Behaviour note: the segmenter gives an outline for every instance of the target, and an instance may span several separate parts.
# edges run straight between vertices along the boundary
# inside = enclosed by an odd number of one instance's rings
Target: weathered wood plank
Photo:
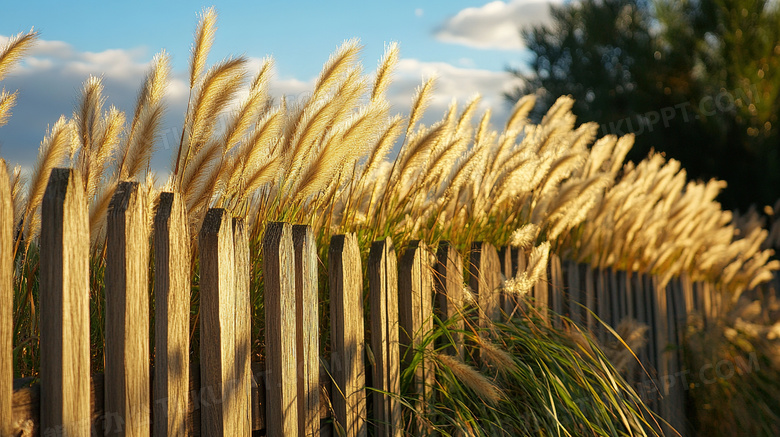
[[[13,319],[12,315],[14,295],[13,290],[13,205],[9,177],[4,160],[0,159],[0,436],[12,435],[13,415],[12,407],[13,367]]]
[[[297,370],[296,336],[300,335],[296,331],[295,273],[294,275],[295,258],[291,224],[275,222],[267,224],[263,242],[263,261],[265,312],[266,372],[267,407],[266,412],[266,423],[268,435],[295,435],[298,431]]]
[[[105,392],[105,421],[104,434],[109,435],[141,436],[150,434],[149,307],[148,297],[149,235],[146,199],[137,182],[121,182],[116,189],[108,208],[105,282],[106,308],[105,344],[104,348],[106,385],[112,388]]]
[[[537,281],[533,288],[534,305],[544,321],[549,321],[549,306],[550,302],[549,291],[549,276],[546,274]]]
[[[212,208],[206,214],[199,236],[200,268],[200,316],[201,402],[201,432],[206,435],[215,436],[233,436],[236,432],[238,419],[236,407],[237,392],[235,378],[235,313],[235,277],[233,233],[231,219],[228,212],[223,209]]]
[[[563,288],[563,276],[560,259],[557,254],[549,253],[548,274],[550,286],[550,296],[551,300],[550,304],[553,311],[556,315],[554,319],[555,326],[560,328],[562,326],[561,319],[559,315],[564,314],[564,309],[567,305],[567,301],[564,289]]]
[[[313,232],[310,226],[302,225],[293,225],[292,231],[295,261],[295,290],[296,324],[297,339],[296,346],[298,377],[297,395],[298,399],[298,436],[320,436],[319,399],[319,329],[318,306],[318,265],[317,250]]]
[[[432,329],[432,302],[433,284],[427,249],[421,241],[411,241],[399,262],[398,287],[399,299],[400,353],[403,358],[404,368],[411,366],[415,355],[420,349],[423,337]],[[424,412],[427,405],[427,401],[432,394],[432,386],[435,381],[433,363],[423,356],[415,368],[414,377],[414,392],[418,397],[416,408],[420,412]],[[412,427],[409,431],[416,435],[424,434],[423,424],[419,421],[413,421]],[[432,343],[426,347],[432,350]]]
[[[516,259],[516,249],[514,249],[510,246],[504,246],[498,251],[498,255],[500,264],[500,270],[504,281],[509,279],[515,277],[517,273],[516,268],[516,262],[512,262]],[[500,308],[509,319],[513,314],[517,305],[516,296],[513,294],[505,292],[502,287],[500,294]]]
[[[597,338],[603,343],[607,338],[607,331],[602,323],[612,326],[613,324],[611,313],[611,299],[609,287],[608,272],[606,269],[600,269],[596,271],[595,293],[596,295],[596,315],[601,319],[601,323],[596,323],[595,329],[597,333]]]
[[[153,394],[154,421],[153,430],[155,436],[187,436],[186,424],[189,383],[190,287],[190,263],[188,223],[184,203],[178,193],[161,192],[154,220],[155,279],[154,284],[155,308],[155,366]]]
[[[400,371],[398,305],[398,279],[397,258],[392,241],[389,237],[384,240],[374,242],[370,249],[368,265],[371,313],[371,345],[374,357],[374,365],[372,377],[374,388],[378,390],[373,393],[373,402],[375,433],[379,436],[402,436],[401,417],[401,405],[394,396],[384,393],[400,394]]]
[[[66,432],[68,436],[86,436],[90,435],[89,382],[90,357],[89,320],[89,233],[86,203],[81,176],[77,170],[56,168],[52,170],[43,199],[40,250],[40,376],[42,384],[41,401],[41,427],[44,433]]]
[[[235,411],[237,423],[236,436],[250,436],[252,431],[251,388],[252,377],[251,372],[251,349],[252,345],[251,330],[251,318],[250,273],[251,272],[249,242],[245,223],[243,219],[233,218],[232,224],[234,248],[235,285],[235,345],[236,355],[234,381],[236,385],[236,400]]]
[[[622,296],[620,293],[617,274],[616,270],[612,268],[607,268],[607,286],[609,290],[608,294],[610,313],[610,324],[613,328],[617,327],[621,320],[622,316]]]
[[[580,264],[580,272],[583,282],[584,303],[586,308],[584,315],[584,321],[588,329],[592,332],[596,332],[596,322],[594,314],[598,314],[597,301],[597,295],[595,289],[596,283],[595,285],[594,269],[588,264]]]
[[[479,316],[478,327],[485,329],[491,326],[491,321],[497,321],[500,317],[500,272],[501,266],[496,249],[491,244],[484,242],[472,242],[469,269],[469,285],[475,294],[479,309]]]
[[[342,427],[347,437],[367,436],[364,352],[364,332],[361,259],[357,239],[354,234],[332,236],[329,252],[329,270],[332,356],[331,363],[335,385],[339,388],[333,390],[332,399],[336,421]]]
[[[566,291],[568,295],[568,315],[572,322],[580,326],[583,324],[583,310],[582,306],[584,303],[580,275],[580,269],[578,264],[574,261],[568,260],[565,264]]]
[[[461,332],[464,327],[464,322],[462,310],[463,304],[463,263],[462,258],[456,249],[448,241],[441,241],[437,250],[437,260],[434,270],[434,283],[436,295],[435,307],[440,320],[451,327],[452,344],[446,347],[445,353],[464,359],[464,346]],[[444,341],[450,343],[448,339],[442,338],[437,346],[441,346]]]

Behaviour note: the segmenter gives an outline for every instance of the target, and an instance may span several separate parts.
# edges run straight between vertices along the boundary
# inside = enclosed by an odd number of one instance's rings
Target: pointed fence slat
[[[223,209],[211,208],[206,214],[199,237],[200,269],[200,321],[201,397],[200,401],[201,427],[201,434],[212,436],[229,436],[236,435],[238,424],[237,398],[238,394],[235,378],[236,371],[235,338],[235,259],[232,224],[229,214]]]
[[[317,251],[313,232],[310,226],[302,225],[293,225],[292,232],[295,260],[295,290],[296,324],[297,339],[296,346],[298,377],[297,395],[298,399],[298,435],[305,436],[320,436],[320,427],[319,346],[318,289],[318,266]]]
[[[533,288],[534,305],[539,312],[543,320],[548,321],[549,319],[550,298],[549,283],[549,275],[545,274],[537,281]]]
[[[595,290],[595,274],[594,270],[590,265],[584,264],[580,264],[581,276],[583,279],[584,288],[583,293],[583,303],[585,304],[584,313],[584,320],[585,324],[590,331],[596,332],[596,322],[594,314],[598,315],[597,300],[597,293]]]
[[[13,323],[13,240],[13,206],[11,194],[9,175],[7,173],[5,161],[0,159],[0,435],[4,436],[13,434],[12,388],[13,384],[13,347],[12,343]]]
[[[291,224],[274,222],[267,224],[263,241],[263,262],[265,313],[266,373],[266,427],[268,435],[297,435],[298,425],[297,380],[296,327],[295,275],[290,274],[295,265],[295,258]]]
[[[427,250],[420,241],[411,241],[399,262],[398,285],[399,322],[400,330],[399,340],[400,344],[400,353],[403,358],[403,367],[408,368],[412,363],[426,333],[432,329],[433,323],[432,303],[433,285]],[[415,367],[413,389],[419,398],[416,407],[420,413],[425,411],[428,401],[432,395],[434,379],[434,368],[432,362],[424,356]],[[414,425],[411,431],[414,435],[420,435],[424,430],[421,421],[414,421]],[[427,349],[432,349],[433,344],[428,344]]]
[[[346,437],[367,436],[364,352],[364,331],[362,283],[362,271],[359,246],[355,234],[332,236],[329,252],[329,270],[331,325],[331,341],[332,349],[331,366],[335,386],[332,392],[332,399],[337,425],[343,427]]]
[[[81,175],[78,170],[62,169],[57,168],[52,170],[42,201],[40,248],[40,377],[41,384],[40,419],[41,435],[64,434],[71,436],[89,436],[91,432],[90,401],[89,272],[89,232],[86,201],[84,195]]]
[[[573,261],[566,261],[564,266],[566,283],[566,290],[568,297],[568,315],[572,322],[580,326],[583,324],[583,311],[582,304],[584,306],[582,288],[580,278],[580,269],[578,264]]]
[[[137,182],[120,182],[108,207],[105,282],[106,308],[105,349],[105,383],[110,389],[105,392],[105,435],[141,436],[150,434],[149,304],[148,297],[149,235],[146,199]]]
[[[561,319],[559,315],[564,314],[564,309],[568,306],[563,284],[563,274],[560,259],[557,254],[550,253],[549,258],[548,270],[550,289],[550,301],[551,308],[556,315],[554,319],[555,326],[559,328],[562,326]]]
[[[234,247],[235,287],[235,350],[236,355],[234,381],[236,393],[236,402],[235,411],[237,423],[236,436],[250,436],[252,431],[251,391],[252,387],[251,360],[251,348],[252,344],[251,330],[250,260],[249,242],[245,223],[243,219],[233,218],[232,222]]]
[[[450,327],[451,344],[444,349],[445,353],[464,359],[464,349],[462,333],[464,322],[462,310],[463,300],[463,263],[462,258],[456,249],[448,241],[441,241],[437,250],[437,259],[434,271],[434,283],[436,294],[435,306],[439,319]],[[445,342],[450,343],[450,339],[442,338],[438,347]]]
[[[501,272],[504,280],[514,278],[517,274],[516,253],[517,249],[514,249],[510,246],[505,246],[498,251]],[[500,294],[500,308],[508,318],[512,317],[517,304],[517,296],[516,296],[503,290]]]
[[[389,437],[402,435],[401,418],[401,405],[393,395],[400,395],[400,370],[398,304],[398,277],[397,258],[392,241],[389,237],[384,240],[374,242],[370,249],[368,265],[371,310],[371,346],[374,357],[374,365],[372,378],[374,387],[373,400],[375,435]]]
[[[472,242],[469,270],[469,285],[476,296],[479,309],[478,324],[479,328],[487,328],[491,325],[491,321],[497,321],[500,317],[500,280],[501,264],[496,249],[491,244],[484,242]]]
[[[154,421],[153,430],[155,436],[186,436],[187,405],[189,393],[189,367],[190,267],[189,239],[185,207],[179,193],[161,193],[154,220],[154,249],[155,275],[154,288],[155,310],[155,366],[153,394]]]

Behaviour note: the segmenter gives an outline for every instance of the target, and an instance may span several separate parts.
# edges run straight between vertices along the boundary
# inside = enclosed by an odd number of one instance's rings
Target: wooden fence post
[[[563,274],[560,259],[557,254],[550,253],[549,258],[548,273],[550,288],[551,308],[555,314],[554,321],[554,325],[559,328],[563,325],[560,316],[564,314],[564,309],[568,306],[563,284]]]
[[[149,236],[146,199],[137,182],[120,182],[110,202],[107,217],[107,240],[105,282],[106,310],[105,345],[105,388],[105,414],[104,433],[113,435],[141,436],[150,434],[149,304],[148,300]]]
[[[298,385],[297,389],[298,405],[298,436],[320,436],[320,425],[319,346],[318,289],[318,266],[317,249],[313,232],[310,226],[302,225],[293,225],[292,232],[295,261],[295,286],[297,371]]]
[[[154,283],[155,313],[155,330],[154,407],[154,436],[186,436],[186,426],[189,392],[190,278],[190,257],[187,218],[184,203],[178,193],[161,193],[154,220],[155,279]]]
[[[398,278],[397,259],[392,241],[389,237],[384,240],[373,242],[370,250],[368,270],[369,277],[371,313],[371,344],[375,363],[372,377],[374,388],[378,390],[373,393],[373,406],[376,435],[389,437],[402,435],[401,418],[401,404],[393,397],[384,393],[400,394],[400,373],[398,303]]]
[[[420,241],[411,241],[399,262],[398,288],[399,296],[400,353],[403,358],[404,368],[409,368],[425,334],[432,329],[432,285],[431,271],[428,259],[428,253]],[[428,400],[432,394],[432,386],[435,380],[433,362],[424,355],[414,372],[414,389],[418,397],[418,412],[424,412]],[[411,433],[415,435],[419,435],[424,432],[421,421],[416,421]],[[433,345],[429,344],[426,348],[430,351]]]
[[[296,363],[297,365],[296,339],[299,334],[296,331],[295,275],[293,271],[295,264],[295,258],[291,224],[274,222],[267,224],[263,242],[263,273],[264,277],[266,363],[266,425],[267,435],[296,435],[299,424],[298,417]]]
[[[234,250],[235,284],[235,345],[236,355],[234,381],[236,393],[235,413],[237,422],[236,436],[250,436],[252,432],[251,392],[252,388],[251,353],[252,342],[251,331],[250,260],[249,242],[245,223],[243,219],[233,218],[232,223]]]
[[[13,432],[13,418],[12,405],[13,383],[13,346],[12,342],[13,324],[13,247],[13,206],[11,194],[9,175],[7,173],[5,161],[0,158],[0,436],[10,436]]]
[[[437,254],[437,260],[434,271],[434,282],[436,294],[436,300],[435,304],[437,313],[441,321],[445,323],[451,323],[452,332],[451,333],[453,345],[448,346],[445,350],[447,353],[464,359],[464,346],[461,332],[464,327],[464,322],[462,309],[463,305],[463,259],[450,242],[444,241],[439,243]],[[449,340],[441,339],[441,343]]]
[[[478,307],[479,319],[478,324],[480,328],[487,328],[491,326],[490,321],[497,321],[500,317],[500,270],[501,266],[496,249],[491,244],[484,242],[472,242],[469,270],[469,285],[476,296]]]
[[[580,275],[579,265],[575,262],[571,260],[565,262],[566,289],[568,296],[568,314],[573,323],[577,324],[579,326],[583,326],[583,309],[582,307],[585,303],[583,297]]]
[[[231,436],[236,434],[238,420],[237,409],[237,394],[235,378],[235,307],[235,277],[233,233],[231,220],[227,210],[212,208],[206,214],[199,236],[200,268],[200,306],[201,410],[201,435]]]
[[[597,322],[595,328],[597,333],[597,337],[603,344],[608,337],[606,328],[601,324],[604,323],[611,326],[613,325],[611,314],[611,305],[608,275],[608,271],[604,269],[599,269],[596,273],[595,291],[596,295],[596,305],[597,307],[596,314],[601,320],[601,322]]]
[[[347,437],[367,436],[364,352],[364,342],[362,280],[362,271],[359,246],[355,234],[333,236],[329,250],[329,272],[331,320],[332,368],[334,383],[332,398],[336,422],[343,427]]]
[[[595,332],[597,327],[594,314],[598,315],[597,300],[597,294],[595,290],[596,285],[594,275],[594,270],[591,265],[582,263],[584,264],[580,264],[581,272],[580,272],[584,282],[583,297],[583,302],[587,310],[583,309],[584,313],[584,321],[585,325],[591,332]]]
[[[500,268],[504,280],[516,277],[517,273],[516,253],[517,249],[514,249],[510,246],[503,246],[498,252]],[[517,296],[506,292],[504,289],[500,294],[500,308],[509,319],[513,316],[517,303]]]
[[[41,435],[61,433],[70,436],[90,436],[91,430],[90,381],[89,294],[89,232],[86,201],[84,195],[82,178],[78,170],[54,168],[51,173],[42,202],[42,218],[40,244],[40,423]]]

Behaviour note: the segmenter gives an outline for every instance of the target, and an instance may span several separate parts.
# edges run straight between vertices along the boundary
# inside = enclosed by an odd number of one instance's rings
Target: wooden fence
[[[89,326],[89,235],[86,202],[78,170],[54,169],[43,198],[40,246],[40,382],[30,387],[27,380],[12,380],[12,225],[8,178],[0,168],[0,435],[150,435],[249,435],[252,430],[265,430],[266,435],[322,435],[336,431],[351,436],[366,436],[370,426],[374,435],[400,436],[405,425],[414,435],[425,434],[424,423],[402,424],[402,406],[392,394],[400,392],[400,371],[433,323],[432,313],[445,320],[456,316],[456,328],[462,328],[463,283],[468,283],[479,304],[475,324],[483,326],[517,312],[521,302],[514,296],[501,294],[501,281],[525,269],[525,252],[507,248],[498,251],[487,242],[473,243],[466,268],[460,254],[445,241],[435,249],[414,241],[398,256],[391,240],[373,242],[367,261],[369,316],[364,318],[362,260],[355,235],[334,235],[328,250],[331,354],[326,366],[321,365],[318,325],[317,252],[310,227],[268,222],[262,243],[265,310],[265,363],[251,363],[250,260],[246,225],[219,208],[208,211],[198,237],[200,270],[200,362],[190,364],[190,258],[186,211],[178,194],[163,193],[154,215],[154,235],[148,234],[145,199],[136,183],[120,183],[110,205],[107,223],[105,374],[90,375]],[[613,326],[626,317],[649,325],[649,343],[637,353],[647,373],[636,371],[630,375],[649,404],[676,428],[684,431],[683,387],[664,377],[680,370],[679,341],[688,311],[715,313],[719,304],[711,286],[681,278],[661,288],[652,276],[592,268],[551,256],[547,276],[533,288],[534,303],[592,329],[603,342],[611,336],[594,315]],[[432,362],[422,362],[414,376],[415,408],[424,412],[436,377]],[[150,238],[154,256],[154,333],[149,332],[150,303],[148,299]],[[457,336],[449,352],[464,357],[463,339]],[[554,314],[550,323],[567,324]],[[371,360],[366,360],[366,345],[371,345]],[[155,351],[149,349],[150,335],[154,336]],[[156,365],[150,370],[149,361],[153,352]]]

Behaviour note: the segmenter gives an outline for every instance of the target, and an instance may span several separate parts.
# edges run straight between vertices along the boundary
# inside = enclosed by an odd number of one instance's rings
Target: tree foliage
[[[639,0],[584,0],[551,7],[552,23],[523,31],[523,38],[531,53],[529,68],[514,71],[525,83],[507,97],[514,100],[525,94],[535,93],[547,107],[559,95],[572,95],[577,102],[573,110],[580,120],[600,122],[600,134],[636,133],[637,143],[628,158],[638,162],[653,148],[680,160],[691,176],[698,179],[721,178],[730,184],[719,199],[729,208],[743,208],[752,203],[773,204],[780,195],[780,157],[777,113],[780,109],[780,13],[777,2],[765,0]]]

